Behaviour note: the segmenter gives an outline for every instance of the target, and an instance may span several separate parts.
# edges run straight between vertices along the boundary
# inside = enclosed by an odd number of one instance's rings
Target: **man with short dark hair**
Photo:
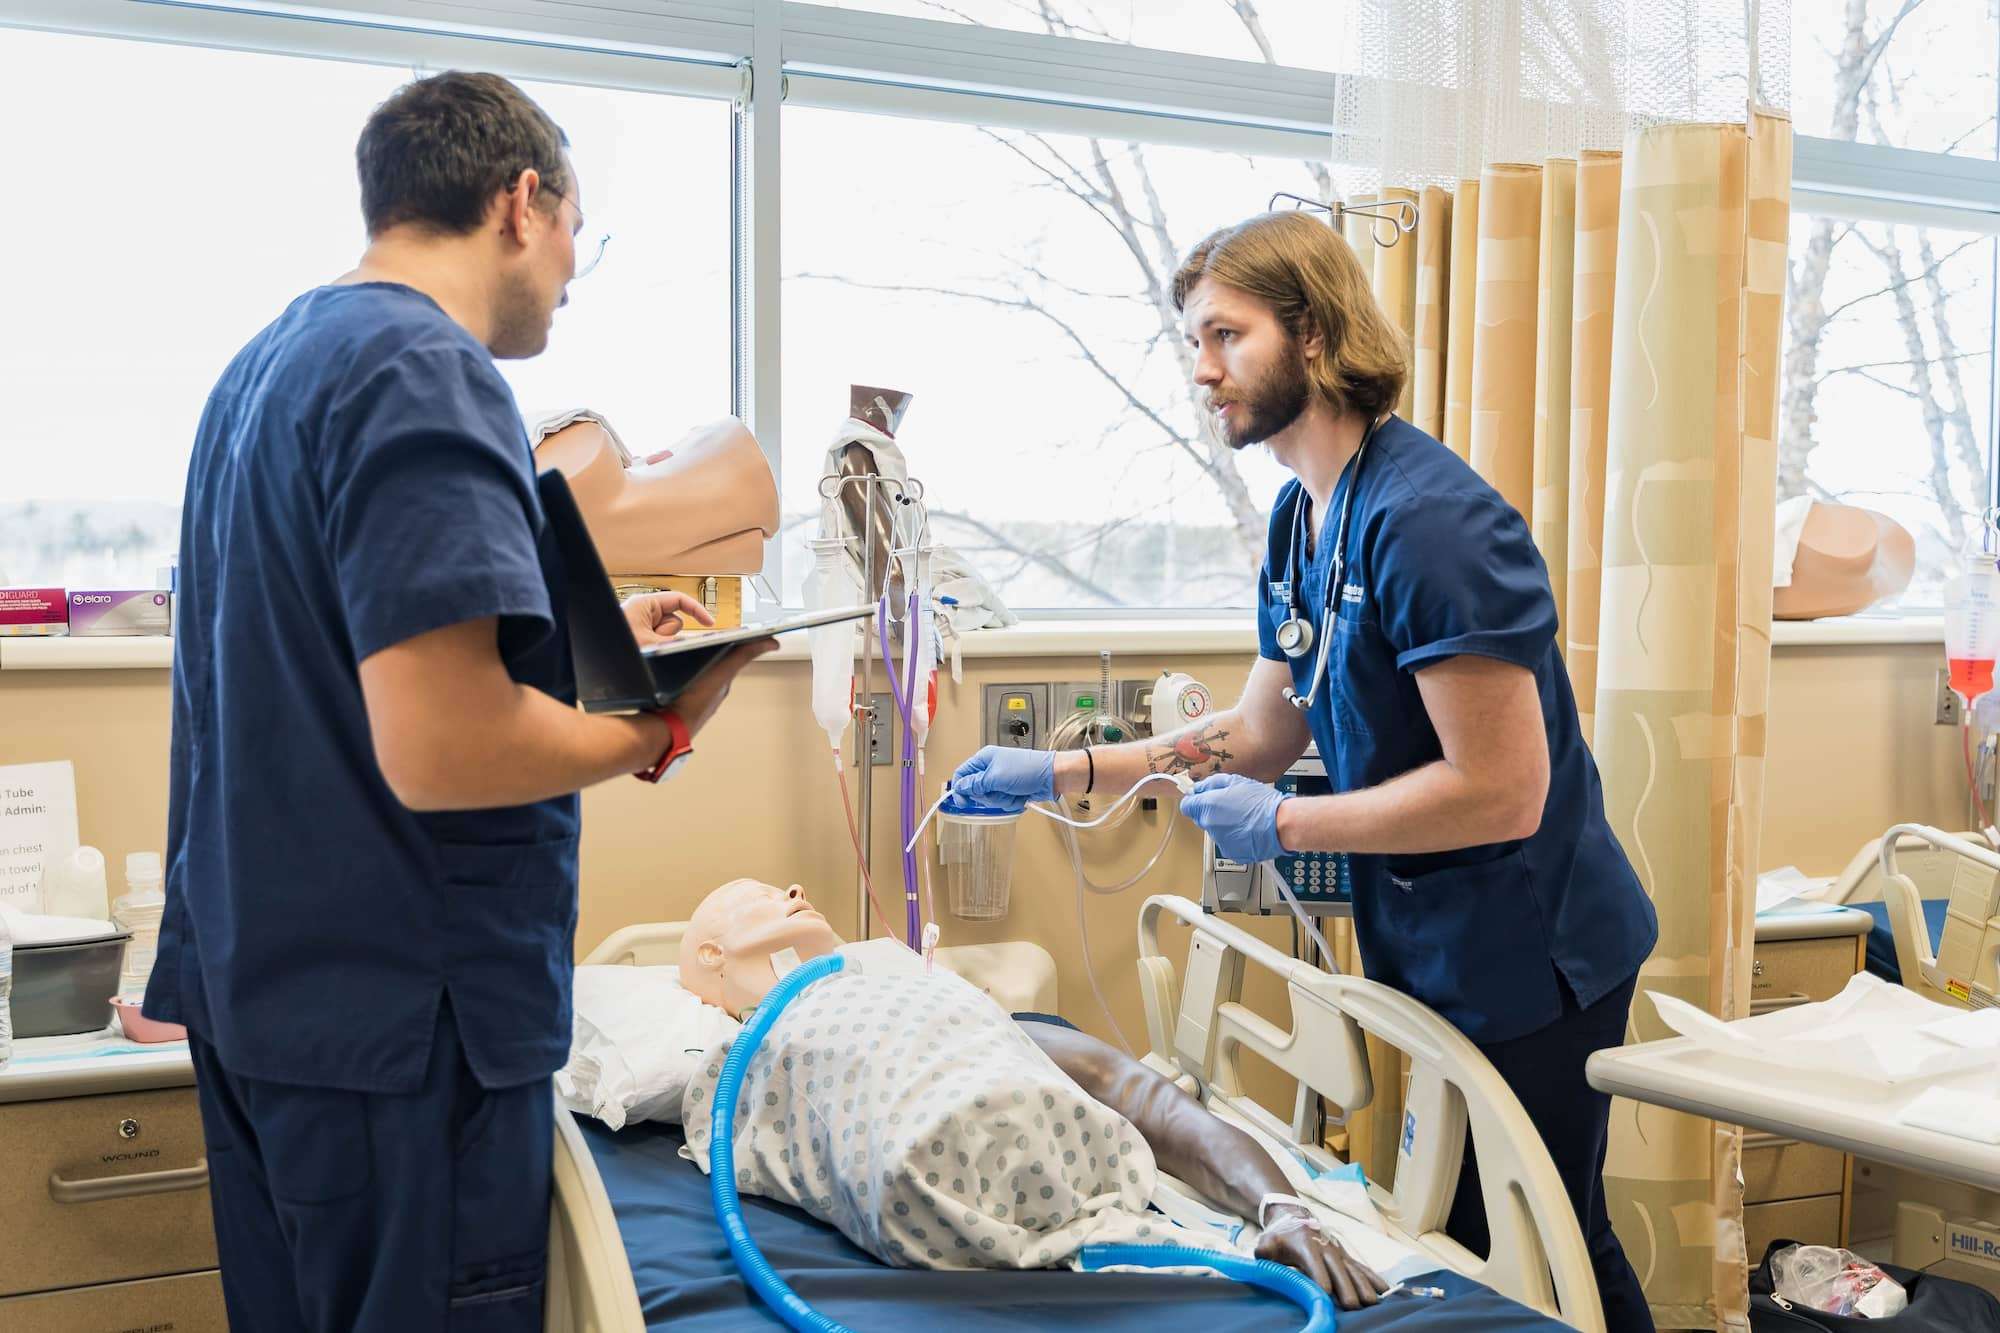
[[[662,715],[594,717],[577,712],[556,554],[539,505],[526,431],[493,358],[539,354],[576,268],[582,203],[562,133],[536,103],[499,76],[449,73],[406,85],[372,114],[356,150],[369,246],[353,273],[298,298],[232,360],[207,401],[190,464],[180,552],[166,910],[145,1012],[188,1027],[207,1144],[224,1289],[232,1325],[246,1330],[540,1329],[553,1125],[548,1077],[568,1052],[579,789],[626,772],[655,778],[713,713],[735,672],[772,643],[745,646]],[[670,593],[627,604],[636,637],[652,641],[707,613]]]

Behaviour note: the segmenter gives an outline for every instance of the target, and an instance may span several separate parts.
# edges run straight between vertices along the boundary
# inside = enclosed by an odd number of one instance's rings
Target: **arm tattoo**
[[[1148,745],[1145,754],[1148,773],[1186,773],[1196,777],[1207,777],[1223,771],[1234,757],[1233,751],[1223,746],[1230,733],[1213,722]]]

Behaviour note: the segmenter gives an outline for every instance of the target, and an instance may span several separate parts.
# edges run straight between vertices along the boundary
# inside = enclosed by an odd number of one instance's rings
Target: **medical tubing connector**
[[[1141,778],[1100,815],[1088,821],[1075,820],[1049,806],[1033,801],[1024,802],[1024,807],[1071,828],[1086,831],[1102,826],[1133,800],[1148,783],[1165,782],[1173,785],[1185,795],[1192,790],[1193,782],[1185,773],[1149,773]],[[943,793],[919,821],[906,846],[905,851],[913,850],[923,831],[954,794],[953,787],[948,783]]]
[[[1336,1308],[1330,1296],[1301,1272],[1272,1261],[1255,1259],[1199,1248],[1168,1245],[1086,1245],[1081,1252],[1081,1266],[1087,1272],[1109,1267],[1195,1267],[1211,1269],[1235,1281],[1263,1289],[1293,1302],[1306,1312],[1309,1318],[1300,1333],[1329,1333],[1337,1328]]]
[[[846,959],[831,953],[804,964],[786,974],[755,1009],[732,1044],[717,1080],[712,1108],[709,1156],[711,1202],[732,1256],[747,1286],[791,1328],[802,1333],[854,1333],[847,1327],[813,1309],[787,1285],[755,1245],[743,1220],[734,1166],[734,1122],[737,1099],[750,1061],[786,1006],[813,983],[844,969]],[[1085,1271],[1106,1267],[1195,1267],[1211,1269],[1231,1279],[1290,1299],[1310,1315],[1301,1333],[1329,1333],[1337,1327],[1334,1306],[1327,1294],[1301,1273],[1273,1262],[1245,1258],[1224,1252],[1170,1245],[1087,1245],[1080,1254]]]
[[[783,1281],[755,1245],[743,1220],[735,1176],[733,1135],[736,1101],[748,1064],[787,1004],[811,984],[844,968],[845,958],[831,953],[806,963],[785,975],[759,1005],[732,1044],[717,1081],[711,1117],[710,1168],[711,1198],[716,1218],[745,1284],[791,1328],[806,1333],[852,1333],[846,1327],[811,1308]]]

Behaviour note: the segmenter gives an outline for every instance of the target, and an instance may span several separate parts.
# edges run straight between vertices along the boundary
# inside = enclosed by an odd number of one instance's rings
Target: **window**
[[[937,537],[965,552],[1016,609],[1198,610],[1246,605],[1267,505],[1284,475],[1261,450],[1231,454],[1206,440],[1164,288],[1176,258],[1207,230],[1261,208],[1275,191],[1323,197],[1341,57],[1368,11],[1349,0],[840,0],[778,7],[779,35],[762,30],[748,0],[667,6],[512,0],[487,33],[380,19],[348,24],[333,0],[305,19],[225,3],[127,6],[102,36],[7,28],[0,44],[0,114],[47,129],[16,144],[16,179],[34,184],[18,214],[42,225],[41,262],[17,266],[0,351],[7,372],[0,580],[143,580],[174,543],[183,469],[203,397],[229,356],[293,294],[342,271],[362,247],[350,152],[366,111],[415,70],[454,67],[511,71],[572,133],[589,229],[614,235],[602,268],[574,287],[547,354],[502,367],[525,411],[592,405],[648,452],[731,407],[731,379],[780,476],[785,529],[766,574],[784,600],[797,601],[827,446],[855,381],[913,392],[901,442],[930,495]],[[1842,498],[1886,511],[1918,536],[1921,569],[1894,612],[1929,608],[1955,549],[1992,499],[2000,209],[2000,0],[1798,0],[1791,6],[1794,118],[1800,130],[1781,430],[1781,494]],[[744,61],[780,37],[786,78],[748,78]],[[64,6],[44,2],[0,23],[68,24]]]
[[[1917,574],[1902,597],[1882,611],[1936,611],[1943,581],[1955,573],[1959,554],[1980,536],[1979,520],[1992,495],[1995,238],[1947,228],[1800,213],[1794,216],[1779,454],[1779,498],[1803,495],[1858,505],[1886,514],[1910,531],[1917,544]]]
[[[829,0],[835,7],[962,23],[1007,30],[1042,33],[1245,61],[1277,63],[1300,69],[1334,71],[1353,0],[1126,0],[1109,6],[1078,0],[1026,3],[1021,0]]]
[[[1995,286],[1994,206],[2000,192],[1995,126],[2000,18],[1993,3],[1909,4],[1901,0],[1856,0],[1852,3],[1793,5],[1794,119],[1803,135],[1797,158],[1778,449],[1778,497],[1808,496],[1870,508],[1899,522],[1916,541],[1917,567],[1909,589],[1872,613],[1933,614],[1967,544],[1980,540],[1982,517],[1993,502]]]
[[[548,350],[532,360],[499,363],[525,413],[587,405],[607,415],[636,454],[652,454],[700,423],[730,414],[730,107],[722,102],[520,80],[522,86],[568,133],[583,193],[584,234],[608,233],[612,238],[597,269],[571,286],[569,304],[557,315]]]
[[[0,28],[0,117],[43,132],[10,136],[15,219],[37,223],[36,256],[10,270],[9,319],[0,322],[0,366],[5,366],[4,485],[0,500],[0,583],[151,583],[162,556],[175,550],[185,469],[204,398],[232,355],[296,294],[345,272],[365,247],[352,161],[355,139],[370,110],[413,73],[410,68]],[[600,270],[575,286],[545,356],[503,368],[525,407],[589,404],[607,412],[635,448],[729,411],[729,107],[720,101],[522,81],[571,135],[589,226],[615,234]]]
[[[798,600],[828,444],[845,414],[850,380],[914,393],[899,439],[925,492],[937,538],[965,552],[1013,608],[1238,607],[1250,604],[1270,504],[1284,473],[1263,451],[1211,447],[1192,396],[1185,346],[1167,290],[1178,258],[1208,231],[1261,209],[1277,189],[1312,195],[1325,187],[1304,162],[833,111],[792,108],[785,119],[784,478],[786,600]]]
[[[1800,134],[1992,160],[1995,156],[1996,53],[2000,53],[2000,23],[1991,0],[1950,0],[1946,3],[1910,3],[1906,0],[1793,0],[1793,118]]]

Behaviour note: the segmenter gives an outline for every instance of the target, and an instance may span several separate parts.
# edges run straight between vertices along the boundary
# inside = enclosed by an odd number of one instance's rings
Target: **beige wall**
[[[807,662],[770,662],[752,669],[700,743],[695,761],[678,781],[656,788],[621,780],[586,797],[580,949],[626,923],[683,917],[707,889],[738,874],[808,885],[838,928],[853,934],[856,904],[853,859],[824,738],[809,716]],[[1956,732],[1929,724],[1935,645],[1779,649],[1774,667],[1763,862],[1830,874],[1894,819],[1914,819],[1956,827],[1964,818]],[[164,671],[8,671],[0,674],[0,763],[68,758],[76,762],[81,834],[120,866],[126,851],[163,845],[166,807],[167,675]],[[1024,937],[1042,944],[1056,958],[1065,1013],[1106,1036],[1083,966],[1074,886],[1053,825],[1029,815],[1020,828],[1011,917],[992,927],[946,920],[948,942]],[[1128,1038],[1144,1041],[1133,972],[1135,908],[1144,892],[1196,892],[1198,839],[1182,822],[1160,870],[1136,891],[1087,903],[1092,957]],[[962,686],[943,684],[929,789],[978,743],[978,687],[987,681],[1094,679],[1097,664],[1081,658],[968,660]],[[1168,815],[1134,813],[1122,828],[1084,838],[1092,873],[1105,883],[1121,878],[1152,852]],[[1133,657],[1117,661],[1119,676],[1151,675],[1168,665],[1193,671],[1226,700],[1242,686],[1246,664],[1240,657]],[[887,901],[901,891],[894,854],[894,769],[876,769],[878,893]],[[1273,941],[1290,938],[1281,923],[1264,927]]]
[[[1787,647],[1776,650],[1770,694],[1764,825],[1759,856],[1763,870],[1792,863],[1810,874],[1837,874],[1865,842],[1880,835],[1893,821],[1918,821],[1950,829],[1964,828],[1967,815],[1966,785],[1958,729],[1934,725],[1935,673],[1943,663],[1939,644],[1907,644],[1842,647]]]

